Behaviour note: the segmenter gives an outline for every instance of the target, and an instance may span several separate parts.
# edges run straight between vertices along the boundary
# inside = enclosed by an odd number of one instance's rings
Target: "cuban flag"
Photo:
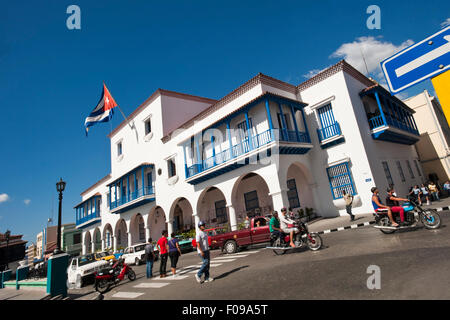
[[[108,122],[112,118],[113,112],[113,108],[117,106],[117,104],[110,93],[105,84],[103,82],[103,90],[99,101],[96,107],[85,120],[86,137],[88,133],[89,127],[101,122]]]

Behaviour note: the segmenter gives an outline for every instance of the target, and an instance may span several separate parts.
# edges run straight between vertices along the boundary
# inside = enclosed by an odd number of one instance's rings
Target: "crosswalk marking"
[[[168,285],[171,283],[164,282],[154,283],[156,282],[152,282],[150,283],[141,283],[138,285],[134,286],[134,288],[160,288]]]
[[[144,294],[145,293],[133,292],[118,292],[111,297],[114,298],[123,298],[134,299]]]
[[[221,259],[215,258],[217,259],[213,259],[212,261],[217,262],[231,262],[237,260],[235,259],[231,259],[219,258]]]
[[[181,276],[179,275],[175,277],[169,276],[162,278],[155,278],[152,280],[160,280],[164,281],[173,280],[181,280],[186,278],[189,276]]]
[[[224,259],[231,258],[239,258],[249,256],[247,255],[242,255],[234,254],[232,255],[222,255],[215,257],[218,258],[226,258]]]

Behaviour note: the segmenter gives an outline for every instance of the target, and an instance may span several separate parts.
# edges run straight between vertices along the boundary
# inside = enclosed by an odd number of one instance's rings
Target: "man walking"
[[[153,277],[152,272],[153,264],[155,256],[154,255],[154,247],[152,243],[152,238],[150,238],[149,237],[148,242],[145,248],[146,268],[146,277],[149,278]]]
[[[210,266],[210,255],[208,241],[208,236],[206,232],[204,232],[206,223],[204,221],[200,221],[198,224],[199,229],[196,235],[196,239],[197,249],[198,253],[202,260],[202,265],[195,277],[198,283],[202,283],[202,274],[204,274],[205,278],[204,282],[211,282],[215,279],[210,278],[209,270]]]
[[[343,197],[346,204],[346,210],[347,212],[350,216],[350,221],[354,221],[355,217],[352,213],[352,208],[353,196],[345,191],[344,189],[343,192]]]
[[[160,256],[161,259],[160,264],[160,278],[162,278],[166,277],[166,267],[168,256],[168,242],[167,237],[168,233],[165,229],[162,232],[162,237],[158,240],[157,244],[159,248]]]

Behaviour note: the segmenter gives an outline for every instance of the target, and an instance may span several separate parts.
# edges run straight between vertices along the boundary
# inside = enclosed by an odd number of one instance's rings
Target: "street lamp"
[[[10,269],[9,268],[8,266],[9,254],[9,250],[8,245],[9,247],[10,232],[11,234],[10,230],[7,230],[4,235],[5,235],[6,243],[6,270]]]
[[[58,220],[57,239],[57,244],[56,249],[55,249],[53,254],[55,255],[61,253],[61,221],[62,201],[62,197],[63,199],[62,192],[64,191],[66,184],[67,183],[62,180],[60,177],[60,181],[56,183],[57,190],[59,193],[59,201]]]

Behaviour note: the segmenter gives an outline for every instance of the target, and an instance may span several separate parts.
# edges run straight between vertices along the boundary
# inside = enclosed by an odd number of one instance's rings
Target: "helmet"
[[[198,223],[198,227],[204,226],[207,224],[203,221],[201,221]]]

